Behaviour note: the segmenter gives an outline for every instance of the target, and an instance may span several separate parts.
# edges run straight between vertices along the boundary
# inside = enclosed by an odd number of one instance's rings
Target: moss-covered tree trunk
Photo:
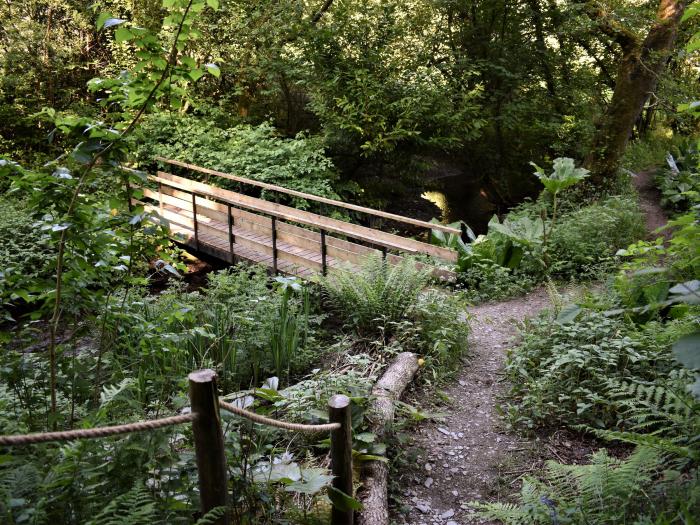
[[[614,177],[634,126],[642,111],[644,104],[656,87],[659,76],[663,71],[675,42],[677,30],[685,8],[684,2],[676,0],[661,0],[659,6],[655,22],[644,39],[640,40],[631,32],[618,26],[612,20],[604,20],[605,15],[594,9],[588,13],[600,22],[602,30],[615,38],[622,48],[623,54],[618,67],[614,91],[611,102],[600,122],[592,144],[591,151],[585,163],[592,174],[592,182],[600,185]]]

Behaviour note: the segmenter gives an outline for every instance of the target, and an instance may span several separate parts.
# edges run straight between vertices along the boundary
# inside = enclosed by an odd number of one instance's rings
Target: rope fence
[[[20,435],[4,436],[0,436],[0,445],[12,446],[50,442],[61,441],[70,441],[80,439],[92,439],[106,437],[115,435],[139,432],[158,429],[165,427],[193,421],[197,415],[191,413],[183,415],[169,417],[153,420],[137,422],[113,426],[42,433],[35,433]]]
[[[340,423],[316,424],[312,425],[308,424],[300,424],[282,421],[277,420],[251,412],[219,399],[219,406],[227,411],[257,423],[289,431],[312,433],[328,432],[333,430],[337,430],[341,427]]]
[[[230,496],[228,492],[229,478],[225,455],[224,440],[219,408],[257,423],[293,432],[316,433],[331,432],[331,469],[333,476],[333,488],[353,497],[352,436],[350,399],[343,395],[334,395],[328,402],[329,423],[315,425],[286,422],[263,416],[218,399],[216,383],[216,372],[206,369],[189,373],[191,413],[187,414],[112,426],[64,431],[0,436],[0,446],[17,446],[50,442],[70,441],[82,439],[94,439],[123,434],[148,431],[185,423],[192,423],[202,515],[206,514],[215,507],[229,507]],[[331,514],[331,525],[352,525],[354,518],[353,510],[333,506]],[[231,514],[227,513],[213,523],[217,525],[231,525]]]

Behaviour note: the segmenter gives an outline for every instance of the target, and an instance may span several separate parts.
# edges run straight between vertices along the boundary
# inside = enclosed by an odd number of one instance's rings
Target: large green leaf
[[[553,171],[550,175],[546,175],[543,169],[533,163],[530,164],[537,170],[534,173],[542,183],[547,191],[555,195],[564,189],[574,185],[585,178],[589,175],[589,171],[583,168],[576,168],[573,159],[566,157],[561,157],[553,160]]]
[[[687,335],[681,338],[674,344],[672,348],[675,358],[685,367],[691,370],[700,369],[700,331]]]
[[[360,502],[342,491],[334,487],[328,487],[328,495],[334,507],[341,511],[357,510],[361,510],[362,506]]]
[[[317,468],[307,468],[302,470],[302,479],[293,482],[285,486],[285,491],[290,492],[295,492],[310,495],[316,494],[331,483],[333,479],[333,476],[327,474],[325,469]]]

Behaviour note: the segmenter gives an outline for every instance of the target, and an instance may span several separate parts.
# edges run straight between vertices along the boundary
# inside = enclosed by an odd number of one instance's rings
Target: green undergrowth
[[[546,187],[537,199],[520,204],[501,218],[494,216],[488,224],[488,233],[477,237],[467,228],[469,243],[452,234],[447,235],[436,230],[431,233],[431,242],[456,249],[459,255],[456,269],[458,285],[468,300],[475,303],[503,299],[528,292],[536,285],[549,280],[564,282],[593,280],[613,270],[618,262],[617,251],[644,236],[644,224],[635,193],[630,189],[629,181],[619,182],[616,192],[591,193],[586,185],[581,183],[588,175],[587,170],[576,168],[572,159],[560,158],[554,160],[552,173],[548,175],[538,166],[535,174]]]
[[[187,115],[162,113],[150,116],[141,127],[138,138],[135,142],[135,157],[145,168],[156,167],[154,159],[158,156],[177,160],[263,182],[282,186],[286,188],[328,198],[339,199],[339,191],[346,197],[353,193],[353,186],[341,183],[332,162],[325,154],[322,142],[316,137],[310,137],[302,133],[292,138],[283,137],[269,122],[256,126],[238,123],[222,115],[218,110],[210,109],[213,114]],[[289,198],[276,192],[262,191],[261,197],[269,200],[280,201],[300,209],[309,209],[312,203],[297,197]],[[223,178],[207,176],[206,181],[222,187],[247,192],[254,189]],[[201,173],[187,172],[187,177],[202,178]],[[176,168],[166,164],[160,167],[169,172]]]
[[[9,319],[9,313],[5,308],[11,305],[25,300],[17,291],[24,287],[23,283],[45,279],[46,275],[44,269],[53,259],[53,255],[48,234],[38,226],[32,212],[22,200],[16,199],[5,194],[0,194],[0,258],[2,265],[0,272],[0,319],[3,315]]]
[[[409,258],[396,265],[389,265],[379,257],[368,259],[359,271],[334,273],[321,281],[322,293],[332,311],[344,322],[345,327],[365,340],[378,338],[385,345],[395,351],[414,351],[426,360],[427,375],[435,378],[454,371],[467,351],[468,326],[464,317],[466,303],[462,296],[436,287],[428,287],[430,279],[428,270],[418,268],[413,260]]]
[[[60,338],[57,377],[58,428],[88,428],[174,415],[189,410],[186,375],[197,368],[215,368],[222,397],[235,404],[275,418],[312,424],[327,422],[327,401],[333,394],[347,394],[353,401],[354,450],[356,461],[384,456],[387,447],[369,432],[363,415],[372,386],[392,357],[402,351],[414,351],[424,358],[423,378],[438,382],[452,371],[466,351],[467,326],[463,319],[464,300],[448,291],[431,287],[426,273],[410,261],[393,268],[379,259],[370,261],[352,277],[353,291],[340,285],[341,274],[323,279],[319,286],[293,278],[269,277],[263,268],[243,265],[211,274],[207,286],[195,292],[186,291],[174,278],[166,290],[155,294],[137,286],[114,291],[104,297],[103,308]],[[7,523],[102,523],[146,519],[150,522],[191,523],[194,509],[198,509],[197,472],[188,424],[151,432],[57,445],[41,445],[1,451],[0,460],[0,514]],[[232,513],[245,523],[312,523],[327,520],[331,506],[325,493],[330,479],[326,461],[327,437],[307,435],[293,436],[222,413],[233,500]],[[53,426],[45,401],[50,376],[42,324],[30,322],[14,335],[13,347],[0,355],[0,426],[5,434],[41,431]],[[350,315],[361,298],[361,314]]]
[[[585,465],[567,465],[551,461],[540,475],[526,477],[518,500],[510,503],[474,503],[484,517],[510,523],[679,523],[692,524],[700,509],[700,446],[700,360],[700,301],[698,297],[700,269],[699,220],[697,209],[670,221],[671,241],[640,241],[617,253],[623,260],[604,290],[589,293],[575,304],[561,305],[524,325],[521,343],[508,352],[505,372],[511,386],[502,408],[506,423],[525,433],[551,431],[564,427],[610,442],[635,447],[627,457],[615,458],[602,448]]]

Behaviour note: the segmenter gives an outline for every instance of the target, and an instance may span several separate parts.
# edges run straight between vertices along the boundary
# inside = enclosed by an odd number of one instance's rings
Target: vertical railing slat
[[[278,272],[278,264],[277,241],[277,234],[276,223],[277,219],[276,216],[272,216],[272,246],[273,268],[273,272],[276,276]]]
[[[322,275],[325,276],[327,275],[327,254],[326,235],[326,231],[323,229],[320,230],[321,238],[321,245],[322,267]]]
[[[230,203],[227,203],[227,212],[228,230],[228,234],[229,248],[231,260],[231,264],[234,264],[234,246],[233,223],[232,208]]]
[[[196,193],[192,191],[192,197],[193,217],[194,231],[195,243],[197,251],[201,250],[200,249],[198,231],[197,215],[196,200]]]

